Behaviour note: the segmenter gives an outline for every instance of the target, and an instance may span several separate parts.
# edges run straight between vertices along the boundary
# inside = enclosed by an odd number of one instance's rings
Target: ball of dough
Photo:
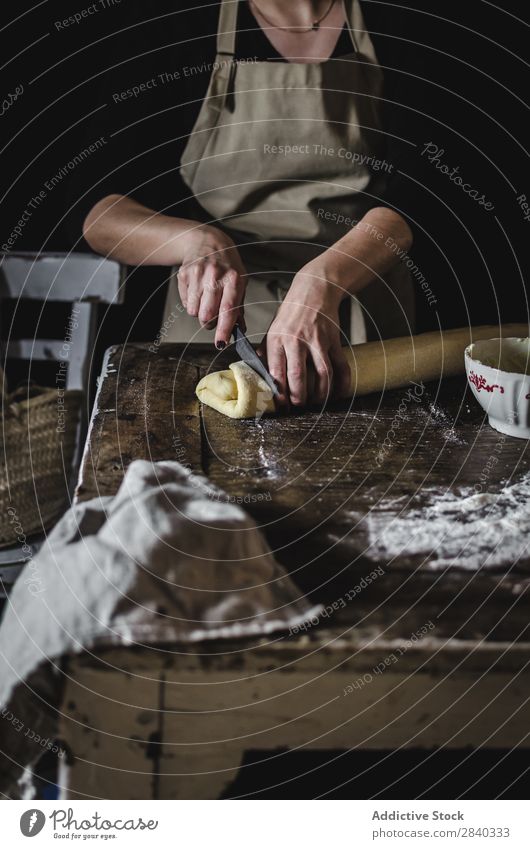
[[[226,416],[237,419],[257,417],[265,413],[274,412],[275,408],[272,391],[265,381],[248,365],[241,361],[230,365],[229,369],[207,375],[197,384],[196,393],[200,401]]]

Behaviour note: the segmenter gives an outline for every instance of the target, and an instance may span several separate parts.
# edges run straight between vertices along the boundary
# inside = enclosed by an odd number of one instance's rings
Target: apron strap
[[[378,64],[371,38],[366,28],[362,11],[359,0],[343,0],[343,4],[350,36],[355,52],[362,54],[368,58],[376,64]]]
[[[355,13],[355,8],[357,5],[357,0],[343,0],[343,4],[349,33],[355,52],[359,52],[359,50],[355,30],[356,26]]]
[[[222,0],[220,9],[217,36],[217,54],[220,55],[234,56],[235,52],[236,30],[237,30],[238,0]]]
[[[234,56],[237,31],[237,21],[239,0],[222,0],[220,9],[217,36],[217,55]],[[375,59],[375,52],[369,35],[366,29],[359,0],[342,0],[350,36],[355,52],[364,54],[371,58]]]
[[[229,68],[219,75],[217,82],[217,96],[212,102],[212,109],[216,112],[221,112],[224,106],[234,73],[235,67],[234,61],[239,0],[221,0],[217,36],[217,55],[229,57]],[[378,65],[376,54],[369,34],[366,30],[359,0],[343,0],[343,4],[350,36],[355,52],[364,56],[376,65]]]

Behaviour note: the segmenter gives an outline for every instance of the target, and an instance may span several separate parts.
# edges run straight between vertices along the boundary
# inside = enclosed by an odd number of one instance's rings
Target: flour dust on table
[[[398,516],[388,511],[397,509],[395,500],[380,501],[366,519],[369,544],[369,557],[388,561],[405,555],[424,557],[430,569],[453,567],[470,570],[504,568],[508,563],[517,568],[530,560],[528,549],[530,542],[530,473],[526,473],[519,481],[507,484],[498,492],[481,492],[481,485],[462,488],[459,494],[448,493],[443,495],[437,490],[424,490],[422,494],[430,499],[425,507],[402,511]]]

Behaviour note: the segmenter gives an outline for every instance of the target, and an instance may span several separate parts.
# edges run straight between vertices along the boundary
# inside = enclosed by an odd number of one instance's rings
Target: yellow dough
[[[266,412],[274,412],[275,408],[271,389],[267,384],[252,368],[242,361],[230,365],[228,370],[209,374],[202,378],[196,388],[196,394],[200,401],[221,413],[229,417],[238,419],[254,417]]]
[[[517,337],[528,336],[529,329],[527,324],[509,324],[462,328],[366,343],[343,349],[351,371],[351,395],[356,396],[405,386],[412,382],[428,381],[464,373],[464,350],[472,341],[500,337]],[[230,365],[229,370],[208,374],[197,384],[196,393],[200,401],[227,416],[238,419],[251,418],[264,413],[274,412],[274,402],[271,390],[263,379],[249,366],[243,362],[237,362]]]

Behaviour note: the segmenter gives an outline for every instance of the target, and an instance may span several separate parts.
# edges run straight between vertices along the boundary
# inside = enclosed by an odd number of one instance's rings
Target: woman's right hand
[[[164,215],[142,205],[133,199],[122,195],[112,194],[101,199],[90,211],[84,223],[83,232],[86,240],[94,251],[128,265],[148,265],[179,266],[178,286],[183,305],[191,316],[197,316],[204,327],[212,328],[218,325],[214,340],[220,349],[229,342],[234,325],[238,321],[244,326],[243,305],[247,276],[239,254],[232,240],[218,228],[187,219]]]
[[[186,234],[186,238],[181,265],[178,274],[178,289],[183,304],[189,315],[197,316],[202,326],[209,329],[216,327],[215,342],[217,348],[222,349],[229,343],[234,325],[237,321],[244,327],[243,307],[247,278],[246,273],[238,251],[230,237],[220,230],[214,227],[203,225]]]

